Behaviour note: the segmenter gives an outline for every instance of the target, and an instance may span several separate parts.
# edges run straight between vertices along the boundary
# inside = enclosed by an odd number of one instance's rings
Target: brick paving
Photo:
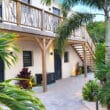
[[[95,103],[87,102],[82,99],[82,89],[84,85],[88,80],[93,79],[94,79],[94,77],[93,73],[86,75],[88,76],[86,80],[84,77],[84,75],[76,76],[77,77],[72,77],[60,80],[59,79],[56,83],[49,85],[48,86],[48,91],[46,93],[40,92],[43,90],[40,88],[34,88],[34,91],[37,92],[37,96],[41,99],[46,107],[47,110],[96,110],[95,107]],[[100,108],[99,110],[106,110],[101,107]]]

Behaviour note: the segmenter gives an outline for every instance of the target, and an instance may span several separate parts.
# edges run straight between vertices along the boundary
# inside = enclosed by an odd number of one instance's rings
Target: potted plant
[[[27,68],[23,68],[21,72],[17,75],[17,78],[25,79],[23,80],[19,80],[18,83],[21,88],[27,89],[31,89],[32,87],[32,79],[31,72],[27,70],[29,69]]]
[[[93,95],[95,91],[97,94],[99,90],[99,86],[96,80],[89,80],[91,81],[87,82],[83,88],[82,92],[83,98],[84,100],[91,101],[96,101],[97,97],[96,95]]]

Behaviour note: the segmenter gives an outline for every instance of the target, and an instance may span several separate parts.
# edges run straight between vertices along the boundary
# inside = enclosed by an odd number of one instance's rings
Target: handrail
[[[88,32],[87,31],[86,26],[80,26],[79,29],[78,29],[73,32],[73,36],[70,37],[75,40],[80,40],[84,41],[88,43],[90,48],[91,48],[94,53],[95,51],[95,45],[91,37],[90,37]]]
[[[41,10],[42,12],[42,8],[39,8],[34,6],[30,4],[25,3],[21,1],[11,0],[14,1],[15,1],[27,6],[31,7],[29,8],[34,8],[38,10]]]

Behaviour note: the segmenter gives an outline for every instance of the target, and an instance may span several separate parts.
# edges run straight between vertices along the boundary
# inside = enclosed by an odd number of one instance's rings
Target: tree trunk
[[[107,108],[107,110],[110,110],[110,105],[108,105]]]
[[[105,10],[103,10],[105,15],[105,19],[106,27],[106,32],[105,37],[106,35],[105,39],[106,45],[106,52],[105,54],[106,58],[106,62],[107,62],[109,58],[110,60],[110,31],[109,33],[110,25],[109,14],[108,1],[109,0],[105,0],[105,4],[103,8]]]

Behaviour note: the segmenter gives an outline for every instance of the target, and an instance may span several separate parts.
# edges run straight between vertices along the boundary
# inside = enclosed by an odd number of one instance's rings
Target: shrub
[[[95,77],[99,79],[101,81],[105,81],[106,79],[107,67],[105,63],[105,44],[101,43],[96,45],[95,57],[94,62],[95,60]]]
[[[99,100],[102,105],[107,107],[108,109],[109,110],[110,110],[110,82],[106,82],[102,87],[99,92]]]
[[[85,84],[85,88],[84,86],[82,91],[83,99],[84,99],[88,101],[95,101],[96,100],[96,96],[94,95],[93,97],[93,92],[97,92],[98,94],[99,89],[99,85],[98,85],[96,80],[93,80],[88,82]]]
[[[19,80],[18,83],[21,88],[27,89],[31,89],[32,87],[32,79],[31,72],[27,70],[29,69],[27,68],[23,68],[21,72],[19,72],[21,73],[16,76],[19,78],[26,79],[24,80]]]
[[[31,75],[31,78],[32,86],[36,86],[37,85],[36,82],[35,77]]]

